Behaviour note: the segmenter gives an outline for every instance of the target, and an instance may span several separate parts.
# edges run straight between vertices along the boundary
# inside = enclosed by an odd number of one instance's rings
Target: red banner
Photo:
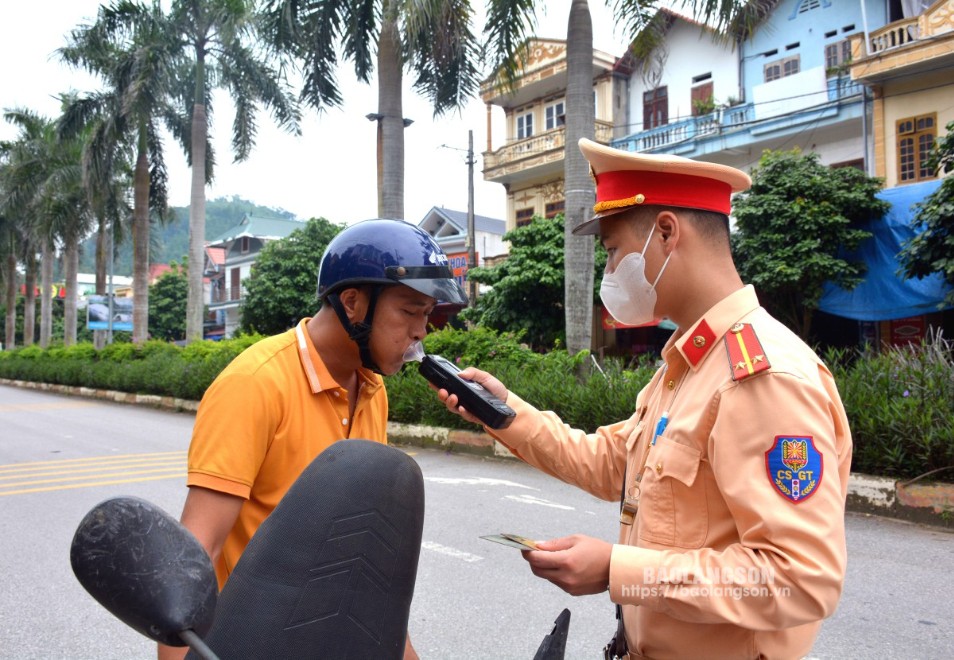
[[[911,317],[889,321],[890,333],[889,343],[894,346],[901,346],[909,344],[918,344],[924,339],[926,327],[924,316]]]

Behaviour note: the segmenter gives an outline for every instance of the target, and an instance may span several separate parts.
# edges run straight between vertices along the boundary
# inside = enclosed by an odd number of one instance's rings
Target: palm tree
[[[148,336],[150,208],[161,221],[167,217],[167,177],[159,129],[161,120],[174,129],[182,124],[169,103],[173,79],[181,58],[174,40],[169,39],[165,18],[157,1],[150,6],[121,0],[108,7],[101,7],[95,24],[75,29],[59,55],[73,66],[80,65],[103,78],[108,87],[105,91],[74,99],[68,104],[60,123],[61,134],[73,135],[89,126],[89,137],[84,150],[84,177],[100,222],[97,234],[97,293],[105,293],[99,280],[105,277],[105,245],[108,231],[115,233],[118,223],[125,215],[123,190],[116,187],[116,179],[134,153],[132,230],[133,242],[133,341],[141,344]]]
[[[32,225],[26,196],[18,185],[18,176],[23,160],[32,158],[28,139],[31,129],[40,129],[36,124],[22,129],[19,140],[0,144],[2,159],[0,163],[0,254],[4,260],[0,268],[4,274],[4,299],[6,307],[5,334],[5,345],[9,348],[15,347],[17,265],[21,260],[24,264],[25,303],[24,308],[24,346],[33,343],[35,320],[35,297],[36,263],[34,247],[38,238]]]
[[[8,350],[14,348],[16,344],[16,310],[17,256],[19,245],[19,232],[13,218],[4,212],[0,212],[0,267],[0,279],[3,283],[3,299],[6,311],[5,316],[5,330],[3,346]],[[0,193],[5,194],[5,186],[0,185]]]
[[[298,0],[267,0],[264,11],[267,41],[280,52],[302,62],[304,78],[301,99],[319,110],[342,103],[335,73],[339,51],[353,63],[356,77],[366,84],[375,68],[378,82],[378,112],[368,117],[377,121],[379,155],[378,216],[404,219],[404,154],[403,77],[405,67],[413,70],[416,76],[414,87],[431,101],[436,116],[464,105],[479,87],[479,42],[471,30],[471,3],[461,0],[433,0],[429,2],[405,2],[390,0],[315,2],[305,3]]]
[[[20,222],[20,230],[29,232],[41,246],[45,258],[52,259],[52,247],[57,241],[63,245],[65,286],[64,323],[64,345],[75,344],[77,328],[77,275],[79,256],[79,245],[91,228],[92,214],[82,179],[82,139],[60,139],[57,135],[54,121],[22,108],[6,112],[5,118],[21,128],[20,138],[9,147],[11,155],[5,178],[7,193],[6,206],[21,211],[20,218],[29,218],[31,222]],[[41,286],[43,297],[51,295],[52,283],[44,281]],[[52,274],[52,268],[44,263],[42,272]],[[41,316],[41,327],[49,320]],[[41,331],[41,345],[45,336]]]
[[[287,90],[283,78],[256,49],[254,40],[256,24],[251,2],[244,0],[174,0],[169,14],[170,38],[174,39],[180,53],[187,57],[189,65],[178,80],[191,85],[182,87],[182,102],[190,110],[191,124],[188,131],[180,134],[191,137],[187,153],[192,169],[190,208],[190,237],[188,262],[194,266],[188,269],[189,291],[187,302],[187,342],[202,339],[204,305],[202,279],[205,237],[205,185],[212,179],[212,153],[208,146],[208,122],[211,115],[211,89],[216,86],[227,89],[236,106],[232,143],[236,161],[246,160],[253,146],[256,129],[256,105],[260,103],[270,109],[280,125],[298,134],[299,111]]]
[[[580,138],[595,139],[595,108],[593,96],[593,52],[592,21],[586,0],[573,0],[570,10],[567,37],[566,144],[564,161],[565,217],[564,251],[566,268],[564,286],[567,348],[572,354],[590,348],[592,320],[594,242],[591,236],[576,236],[571,233],[579,224],[590,217],[595,200],[595,186],[590,177],[587,162],[577,147]]]

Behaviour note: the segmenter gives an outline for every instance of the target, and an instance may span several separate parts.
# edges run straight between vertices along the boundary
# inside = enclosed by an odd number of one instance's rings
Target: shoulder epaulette
[[[751,324],[736,323],[726,334],[724,338],[733,379],[739,381],[766,370],[770,368],[770,364]]]

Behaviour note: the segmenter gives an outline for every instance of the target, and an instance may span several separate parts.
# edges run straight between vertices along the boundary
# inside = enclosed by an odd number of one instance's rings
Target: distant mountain
[[[285,210],[261,206],[236,196],[230,198],[220,197],[206,202],[206,226],[205,237],[207,241],[215,238],[231,227],[239,223],[246,214],[292,219],[296,218],[295,214]],[[182,263],[188,252],[189,240],[189,206],[185,207],[170,207],[175,219],[165,226],[154,224],[151,230],[150,263],[168,263],[172,261]],[[132,276],[132,253],[131,234],[128,233],[128,240],[118,248],[114,269],[114,275]],[[79,269],[81,273],[91,273],[95,272],[95,235],[83,242]]]

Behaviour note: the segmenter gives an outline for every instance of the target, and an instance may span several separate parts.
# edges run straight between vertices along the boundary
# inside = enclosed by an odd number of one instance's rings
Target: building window
[[[564,212],[565,206],[565,200],[561,200],[557,202],[547,203],[545,206],[545,216],[547,219],[551,219]]]
[[[250,244],[249,241],[249,237],[243,235],[240,242],[240,250],[242,254],[248,253]]]
[[[826,45],[825,50],[826,69],[830,70],[836,69],[842,65],[848,64],[851,60],[851,55],[850,42],[847,38],[838,42]]]
[[[821,0],[802,0],[797,7],[796,12],[797,14],[801,14],[817,9],[821,8]],[[826,6],[831,4],[830,2],[826,2]]]
[[[713,84],[711,81],[691,88],[691,100],[692,116],[696,116],[708,114],[715,110],[715,104],[713,92]]]
[[[240,268],[232,268],[230,271],[230,288],[228,300],[233,301],[241,300]]]
[[[928,160],[933,149],[936,136],[936,113],[903,119],[897,122],[897,143],[898,177],[900,183],[907,183],[936,178],[935,173],[928,165]]]
[[[533,116],[532,111],[524,114],[518,115],[516,119],[517,123],[517,139],[521,139],[531,137],[533,134]]]
[[[643,116],[644,130],[647,130],[668,124],[668,94],[667,87],[663,86],[643,93]]]
[[[559,127],[564,126],[565,122],[565,105],[562,100],[546,106],[545,111],[545,130],[550,130]]]
[[[768,63],[764,67],[764,81],[769,82],[799,73],[800,69],[800,56],[796,55],[791,57],[785,58]]]
[[[528,208],[518,209],[516,212],[516,226],[519,227],[530,224],[534,216],[534,208]]]

